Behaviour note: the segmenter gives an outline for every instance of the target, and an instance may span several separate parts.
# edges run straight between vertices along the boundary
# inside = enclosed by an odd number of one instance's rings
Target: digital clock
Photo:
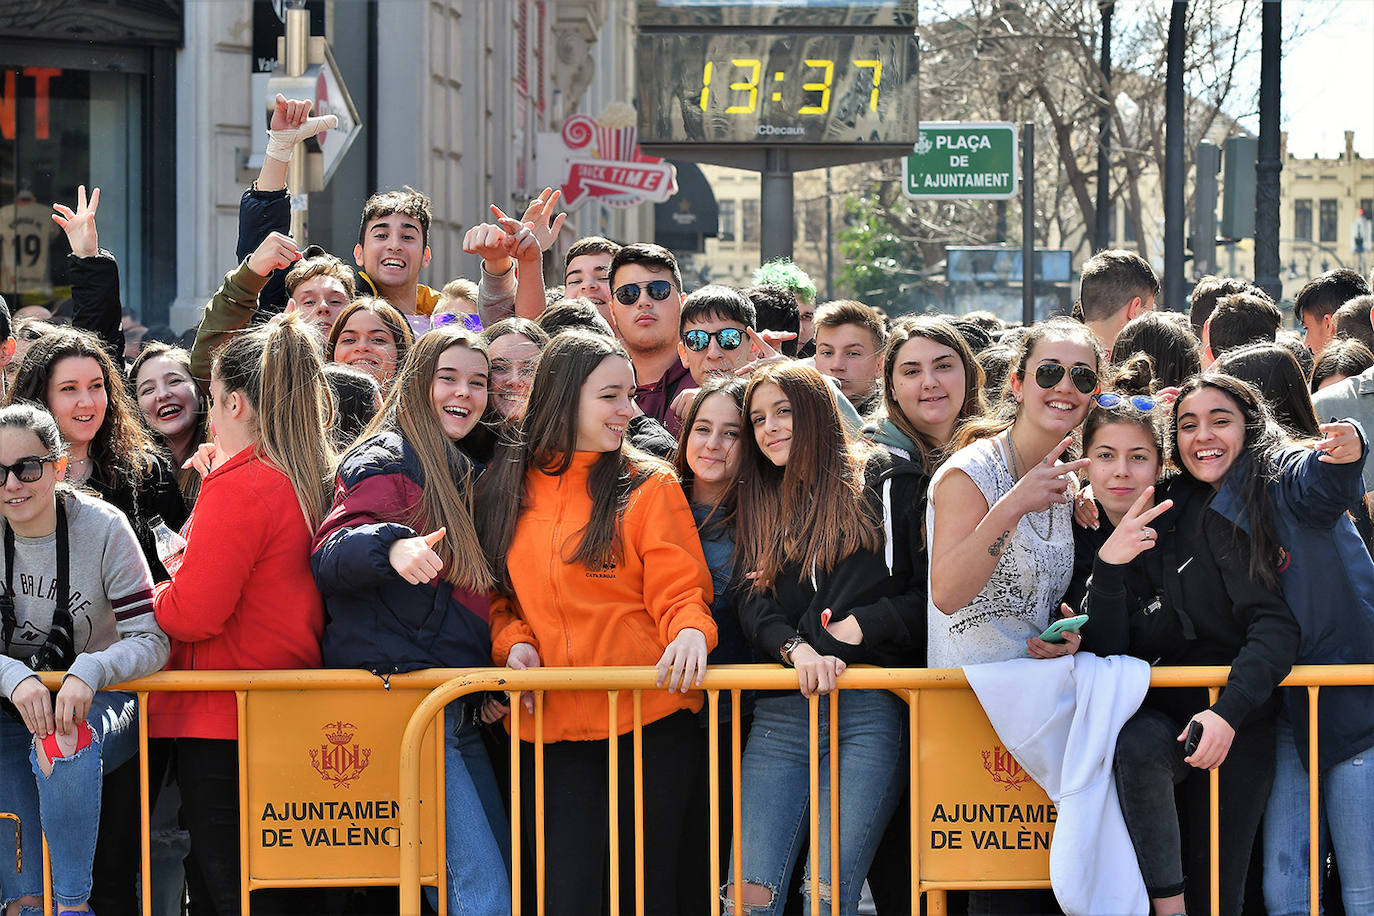
[[[917,45],[914,35],[901,33],[805,34],[730,31],[726,32],[641,34],[638,47],[640,142],[647,144],[730,144],[753,143],[812,145],[857,144],[911,144],[919,132],[917,109]]]

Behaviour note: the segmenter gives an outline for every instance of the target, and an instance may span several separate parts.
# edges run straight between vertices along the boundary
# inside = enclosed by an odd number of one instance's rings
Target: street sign
[[[1017,137],[1015,124],[988,122],[922,122],[912,154],[906,157],[903,188],[906,196],[913,199],[1007,199],[1017,195]]]

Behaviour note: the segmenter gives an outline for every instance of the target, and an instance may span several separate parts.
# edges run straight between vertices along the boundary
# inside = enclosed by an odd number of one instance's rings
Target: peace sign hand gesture
[[[1318,460],[1325,463],[1348,464],[1357,461],[1363,453],[1360,438],[1353,424],[1346,422],[1335,422],[1319,425],[1319,429],[1326,437],[1312,447],[1320,453]]]
[[[517,235],[522,227],[529,229],[534,239],[538,242],[539,252],[547,251],[555,242],[566,218],[566,213],[554,213],[561,198],[561,191],[546,187],[541,194],[531,202],[519,221],[512,219],[494,204],[489,205],[500,226],[513,236]]]
[[[1074,442],[1072,433],[1058,443],[1040,462],[1027,470],[1008,495],[1015,494],[1022,507],[1022,514],[1041,512],[1056,504],[1068,503],[1077,480],[1064,479],[1091,464],[1088,458],[1057,465],[1053,462],[1056,458]]]
[[[744,328],[751,343],[751,351],[758,356],[736,370],[736,374],[743,377],[749,376],[753,371],[762,366],[782,362],[789,362],[789,358],[783,355],[775,348],[774,343],[780,344],[781,340],[770,341],[751,328]],[[763,332],[772,337],[771,332]]]
[[[1157,539],[1157,532],[1149,526],[1152,521],[1173,506],[1173,500],[1167,499],[1156,506],[1150,507],[1155,488],[1149,485],[1141,494],[1129,509],[1116,529],[1099,550],[1098,556],[1105,562],[1114,565],[1125,565],[1141,553],[1155,546]]]
[[[78,190],[77,208],[75,212],[65,205],[58,203],[52,204],[55,212],[51,217],[66,233],[73,255],[80,258],[92,257],[98,254],[99,250],[95,217],[100,197],[100,189],[94,187],[88,202],[84,185],[79,185]]]

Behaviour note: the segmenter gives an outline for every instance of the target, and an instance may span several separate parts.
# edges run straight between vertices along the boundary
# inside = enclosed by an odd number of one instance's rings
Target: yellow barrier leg
[[[511,873],[512,916],[521,916],[522,892],[521,799],[520,735],[521,713],[523,706],[519,692],[510,694],[510,733],[509,756],[510,796]]]
[[[448,892],[448,883],[451,879],[447,872],[446,817],[445,744],[445,728],[446,708],[440,711],[436,718],[435,735],[435,753],[436,757],[435,774],[436,784],[434,814],[436,824],[435,835],[440,851],[438,858],[436,895],[438,903],[438,916],[447,916]]]
[[[840,800],[838,719],[839,713],[838,706],[840,692],[838,688],[829,694],[830,713],[829,724],[829,783],[830,803],[829,808],[830,830],[830,887],[832,916],[840,916],[839,819]],[[813,901],[812,912],[819,912],[818,901]]]
[[[907,690],[904,695],[908,704],[909,732],[909,819],[911,858],[911,905],[914,912],[919,913],[920,903],[920,867],[921,861],[919,823],[920,800],[919,795],[918,772],[918,704],[919,692],[915,690]]]
[[[620,874],[619,852],[618,771],[618,691],[611,689],[608,693],[608,777],[609,857],[610,880],[609,884],[610,904],[609,911],[612,916],[619,916]]]
[[[140,860],[143,891],[141,905],[142,916],[151,916],[152,896],[151,892],[150,817],[149,803],[150,795],[150,780],[148,754],[148,715],[147,708],[148,692],[139,692],[137,696],[139,721],[138,725],[140,789],[140,814],[142,830],[140,841]]]
[[[50,855],[46,834],[42,834],[42,855],[44,912],[48,912],[53,906],[53,894]]]
[[[814,694],[809,699],[809,816],[809,834],[810,848],[808,856],[809,874],[809,891],[813,912],[818,912],[819,892],[819,850],[820,838],[818,797],[819,799],[819,733],[818,724],[819,696]],[[783,889],[779,887],[778,893],[784,893]]]
[[[720,886],[719,845],[720,813],[719,806],[720,783],[719,762],[719,690],[708,690],[707,695],[708,719],[708,783],[709,799],[708,876],[709,884],[708,895],[711,916],[720,916],[720,907],[718,890]]]
[[[946,916],[947,910],[947,901],[946,890],[931,890],[927,896],[927,916]],[[913,903],[913,912],[919,912],[919,898],[914,898]]]
[[[1219,768],[1211,771],[1209,775],[1210,786],[1209,817],[1210,893],[1210,912],[1220,913],[1219,836]],[[1215,704],[1219,695],[1219,688],[1209,687],[1209,706]]]
[[[636,912],[637,916],[643,916],[645,911],[644,892],[644,830],[642,732],[642,691],[636,690],[633,695],[634,699],[634,721],[633,742],[634,764],[634,797],[635,819],[634,837],[635,849],[635,868]]]
[[[735,877],[733,891],[734,905],[733,914],[742,914],[742,888],[743,884],[741,835],[742,831],[742,740],[739,710],[741,699],[741,690],[735,689],[731,691],[732,703],[732,848],[733,870]]]
[[[1310,907],[1311,916],[1320,916],[1321,884],[1319,867],[1319,834],[1318,830],[1319,792],[1318,703],[1319,686],[1308,686],[1309,708],[1309,763],[1308,767],[1309,791],[1309,855]]]
[[[534,839],[536,847],[536,888],[537,896],[536,907],[538,916],[544,916],[547,904],[545,822],[546,810],[544,738],[544,691],[535,693],[535,797],[536,835]]]
[[[239,839],[240,853],[240,877],[241,911],[242,916],[250,916],[250,880],[248,856],[248,848],[250,832],[249,821],[247,781],[248,765],[248,753],[245,724],[247,718],[246,705],[247,693],[243,690],[236,691],[238,742]]]

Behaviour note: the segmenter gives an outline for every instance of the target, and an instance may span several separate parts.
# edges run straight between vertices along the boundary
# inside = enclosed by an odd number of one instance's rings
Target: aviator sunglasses
[[[1116,393],[1108,392],[1097,395],[1095,399],[1097,404],[1104,408],[1111,409],[1123,403],[1128,403],[1138,410],[1146,412],[1153,410],[1157,403],[1153,398],[1143,395],[1128,396]]]
[[[0,464],[0,487],[6,483],[12,472],[22,483],[35,483],[43,477],[43,465],[56,460],[57,456],[53,455],[40,457],[27,457],[11,465]]]
[[[1098,385],[1098,374],[1090,368],[1076,365],[1067,369],[1071,380],[1075,388],[1082,394],[1091,394]],[[1067,367],[1057,363],[1043,363],[1035,370],[1035,380],[1041,389],[1050,389],[1056,386],[1064,376]]]
[[[615,289],[613,294],[617,301],[624,305],[634,305],[639,299],[641,290],[646,290],[651,300],[662,301],[668,298],[673,289],[673,284],[667,280],[658,279],[641,283],[627,283]]]
[[[683,333],[683,342],[688,349],[694,352],[700,352],[706,350],[710,345],[711,339],[715,338],[722,350],[731,351],[736,349],[742,344],[744,336],[740,329],[732,328],[727,328],[712,332],[699,329],[694,329]]]

